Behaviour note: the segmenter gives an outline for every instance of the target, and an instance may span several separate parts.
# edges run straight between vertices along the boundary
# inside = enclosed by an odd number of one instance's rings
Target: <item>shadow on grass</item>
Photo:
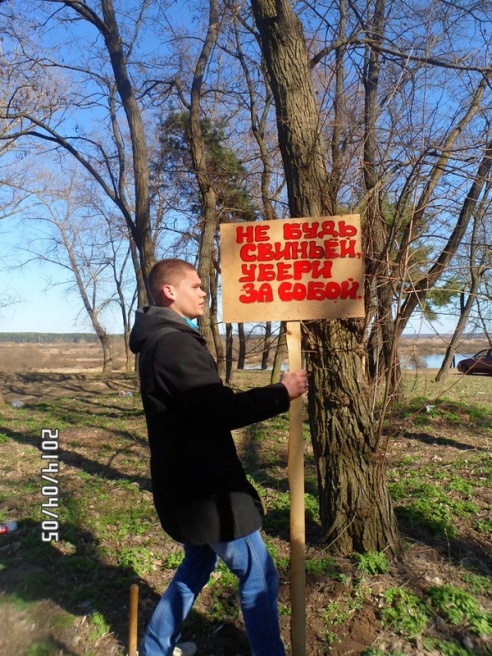
[[[453,439],[431,435],[423,432],[421,433],[405,432],[404,439],[415,440],[430,445],[447,446],[464,451],[476,451],[491,452],[487,447],[477,447],[468,443],[464,443]]]
[[[56,425],[67,429],[71,427],[82,428],[93,428],[110,430],[116,436],[131,438],[132,442],[147,445],[147,437],[139,437],[122,428],[118,428],[118,423],[139,422],[144,420],[144,414],[141,405],[134,402],[132,407],[126,407],[124,398],[120,404],[113,403],[113,399],[103,396],[99,399],[94,394],[88,397],[66,398],[59,398],[51,401],[27,402],[22,409],[42,413],[52,422]]]
[[[63,527],[63,532],[70,535],[72,548],[70,553],[64,553],[66,543],[42,542],[41,525],[29,519],[19,522],[18,530],[8,536],[9,540],[0,551],[0,590],[17,601],[34,602],[49,599],[75,617],[100,613],[121,645],[127,645],[128,627],[129,593],[131,583],[138,583],[142,597],[154,603],[158,602],[158,595],[140,579],[131,567],[111,566],[105,563],[99,552],[97,538],[90,532],[72,524]]]
[[[92,395],[98,392],[106,393],[110,392],[119,393],[129,390],[138,393],[138,380],[135,373],[115,372],[107,375],[99,374],[71,373],[27,372],[0,372],[0,382],[5,398],[15,395],[21,397],[27,396],[42,399],[47,397],[56,398],[74,393],[78,396],[87,395]]]
[[[290,533],[290,508],[287,454],[289,437],[289,426],[287,414],[277,418],[279,422],[276,429],[277,438],[274,440],[273,447],[266,446],[270,437],[269,433],[272,429],[261,424],[253,424],[247,427],[244,433],[243,442],[244,455],[242,459],[246,471],[260,487],[275,489],[277,500],[273,504],[266,499],[266,515],[264,519],[263,527],[268,536],[280,538],[288,542]],[[311,542],[315,543],[320,533],[319,526],[314,519],[312,511],[306,507],[306,535]],[[317,499],[318,490],[316,481],[306,476],[304,489],[306,493]],[[305,469],[315,471],[314,458],[305,454]],[[285,471],[279,476],[278,472],[274,475],[267,472],[271,467]],[[278,437],[279,434],[284,436],[280,441]]]
[[[67,554],[67,542],[56,542],[46,543],[41,540],[41,526],[31,519],[20,522],[17,532],[3,536],[0,551],[0,594],[5,595],[4,599],[25,608],[38,602],[49,600],[75,617],[102,617],[103,624],[125,651],[117,652],[127,654],[128,637],[129,597],[130,586],[135,583],[139,585],[138,640],[140,644],[144,628],[160,595],[137,575],[132,567],[108,565],[98,547],[98,539],[93,533],[73,524],[63,525],[63,533],[70,535],[70,550]],[[211,654],[225,648],[225,653],[249,654],[244,632],[233,625],[222,627],[193,609],[183,625],[183,639],[193,639],[200,643],[202,650],[208,642]],[[48,613],[43,619],[42,645],[60,649],[68,656],[78,656],[86,653],[103,654],[104,646],[94,646],[94,638],[84,637],[87,642],[80,651],[72,646],[64,644],[54,618],[53,626],[49,625],[50,617]],[[232,651],[226,651],[229,643]]]
[[[57,452],[59,462],[63,465],[74,467],[90,475],[94,475],[109,480],[126,480],[137,483],[141,489],[151,489],[150,477],[146,476],[129,475],[113,467],[109,464],[101,463],[66,448],[60,447]],[[36,448],[41,452],[41,442],[40,435],[33,437],[26,437],[24,433],[19,431],[15,431],[5,426],[0,425],[0,433],[21,444],[32,446]],[[117,455],[119,450],[115,448],[109,460],[111,463]],[[124,452],[126,448],[122,448],[119,452]]]
[[[124,478],[137,482],[141,488],[149,489],[150,483],[147,476],[130,476],[112,466],[115,458],[137,445],[147,450],[148,446],[147,438],[141,437],[130,431],[134,425],[142,431],[143,413],[140,403],[133,402],[129,408],[129,399],[121,399],[120,404],[115,403],[113,397],[105,395],[99,397],[92,392],[90,396],[73,398],[59,398],[38,402],[27,402],[20,408],[15,411],[9,410],[9,416],[3,417],[3,425],[0,425],[0,433],[14,440],[20,444],[29,445],[41,450],[41,434],[42,428],[58,429],[60,436],[60,447],[58,454],[61,463],[75,467],[89,474],[113,480]],[[111,457],[103,462],[92,459],[69,449],[67,445],[71,439],[77,440],[77,433],[91,430],[100,431],[100,435],[104,437],[106,431],[111,442]],[[97,453],[97,445],[94,441],[94,452]],[[70,437],[70,432],[75,430],[74,437]]]
[[[129,589],[132,583],[138,583],[140,589],[139,620],[139,639],[158,599],[169,577],[169,572],[137,575],[132,560],[115,563],[114,548],[105,543],[105,536],[83,527],[76,501],[65,484],[61,507],[68,516],[60,523],[60,535],[64,542],[42,543],[40,525],[30,519],[19,521],[19,529],[14,533],[0,537],[0,591],[7,601],[31,604],[47,599],[75,617],[100,616],[101,626],[113,635],[119,645],[127,645]],[[147,464],[148,452],[142,462],[135,445],[141,442],[147,447],[147,440],[136,439],[125,427],[142,420],[141,408],[136,411],[132,399],[122,399],[122,407],[111,397],[102,395],[94,400],[90,397],[47,399],[41,402],[28,402],[19,409],[6,408],[0,431],[6,438],[34,448],[41,453],[41,426],[59,427],[60,445],[57,451],[61,478],[70,471],[65,483],[87,487],[86,497],[104,490],[104,481],[136,483],[141,490],[151,488]],[[184,626],[183,639],[192,639],[199,643],[204,653],[249,654],[246,637],[240,626],[226,622],[221,626],[215,616],[192,610]],[[67,655],[80,656],[87,653],[109,656],[102,645],[89,641],[88,649],[80,652],[66,639],[67,645],[63,645],[64,635],[54,627],[48,636],[44,630],[40,646],[47,649],[63,649]],[[27,499],[34,493],[39,482],[35,478],[20,483],[19,489],[25,489]],[[129,527],[134,519],[133,513],[122,509],[122,515],[115,521],[123,523],[129,513]],[[121,453],[121,469],[115,466],[114,460]],[[208,607],[210,592],[206,588],[204,605]],[[81,436],[81,453],[77,451],[77,436]],[[166,544],[163,538],[162,559],[165,555]],[[119,497],[114,497],[115,512]],[[157,563],[161,554],[157,546]],[[130,544],[139,544],[134,539]]]
[[[477,540],[460,538],[452,534],[452,526],[450,533],[446,522],[429,519],[425,514],[414,509],[410,510],[400,507],[395,509],[402,537],[427,545],[438,550],[443,559],[469,570],[474,573],[489,577],[492,573],[492,554],[489,547]]]

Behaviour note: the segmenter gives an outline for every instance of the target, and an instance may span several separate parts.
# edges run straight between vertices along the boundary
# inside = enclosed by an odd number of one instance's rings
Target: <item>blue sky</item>
[[[0,220],[0,332],[94,332],[80,297],[76,291],[71,290],[67,280],[68,272],[61,267],[51,264],[33,261],[18,268],[16,263],[22,255],[17,249],[16,242],[22,242],[22,233],[16,221],[11,219]],[[110,333],[122,333],[121,322],[113,315],[112,311],[108,311],[104,318],[104,325]]]
[[[0,332],[93,332],[87,314],[81,311],[82,303],[75,293],[67,292],[66,287],[59,286],[47,288],[49,280],[55,282],[63,279],[56,267],[33,263],[20,271],[4,271],[0,272],[1,285],[3,292],[12,298],[14,302],[5,307],[0,308]]]

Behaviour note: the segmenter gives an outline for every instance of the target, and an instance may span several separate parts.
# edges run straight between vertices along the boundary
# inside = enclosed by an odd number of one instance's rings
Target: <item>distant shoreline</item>
[[[453,336],[451,335],[443,335],[435,336],[421,335],[417,336],[403,335],[399,342],[399,352],[406,354],[412,353],[421,354],[435,354],[445,353]],[[456,353],[473,354],[484,348],[488,348],[489,344],[487,339],[484,334],[483,336],[467,336],[461,338],[456,348]]]

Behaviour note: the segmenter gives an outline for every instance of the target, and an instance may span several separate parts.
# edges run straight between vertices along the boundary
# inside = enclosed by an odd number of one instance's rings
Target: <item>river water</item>
[[[418,356],[418,366],[421,368],[438,369],[441,367],[444,357],[443,352],[438,354],[426,354]],[[407,355],[401,355],[401,367],[408,369],[415,369],[416,365],[411,356]],[[470,357],[474,354],[457,354],[455,360],[456,365],[462,360]]]
[[[418,368],[411,355],[406,354],[402,355],[400,359],[402,369],[409,369],[423,368],[428,369],[438,369],[441,367],[444,357],[443,352],[438,354],[424,354],[418,356]],[[460,360],[472,357],[473,354],[457,354],[455,360],[456,366]],[[247,363],[244,369],[258,369],[258,364],[253,364]],[[282,371],[288,369],[288,362],[284,361],[281,367]],[[270,363],[269,369],[271,369],[271,365]]]

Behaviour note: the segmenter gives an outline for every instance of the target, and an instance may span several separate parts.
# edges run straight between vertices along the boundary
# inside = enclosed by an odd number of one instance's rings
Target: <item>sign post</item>
[[[303,429],[302,418],[302,396],[291,402],[289,414],[289,430],[288,475],[291,507],[290,520],[290,560],[291,568],[290,579],[291,601],[291,632],[292,654],[304,656],[306,652],[305,637],[305,618],[306,614],[305,589],[305,532],[304,471]],[[302,368],[300,322],[287,322],[287,342],[289,361],[289,368],[296,371]]]
[[[221,257],[223,322],[286,321],[289,369],[296,371],[302,368],[300,320],[359,317],[364,316],[362,258],[359,215],[331,216],[229,224],[221,225]],[[305,520],[304,495],[304,460],[302,420],[302,398],[297,398],[290,405],[288,473],[291,505],[290,528],[291,570],[291,636],[293,656],[306,656],[305,623]]]

